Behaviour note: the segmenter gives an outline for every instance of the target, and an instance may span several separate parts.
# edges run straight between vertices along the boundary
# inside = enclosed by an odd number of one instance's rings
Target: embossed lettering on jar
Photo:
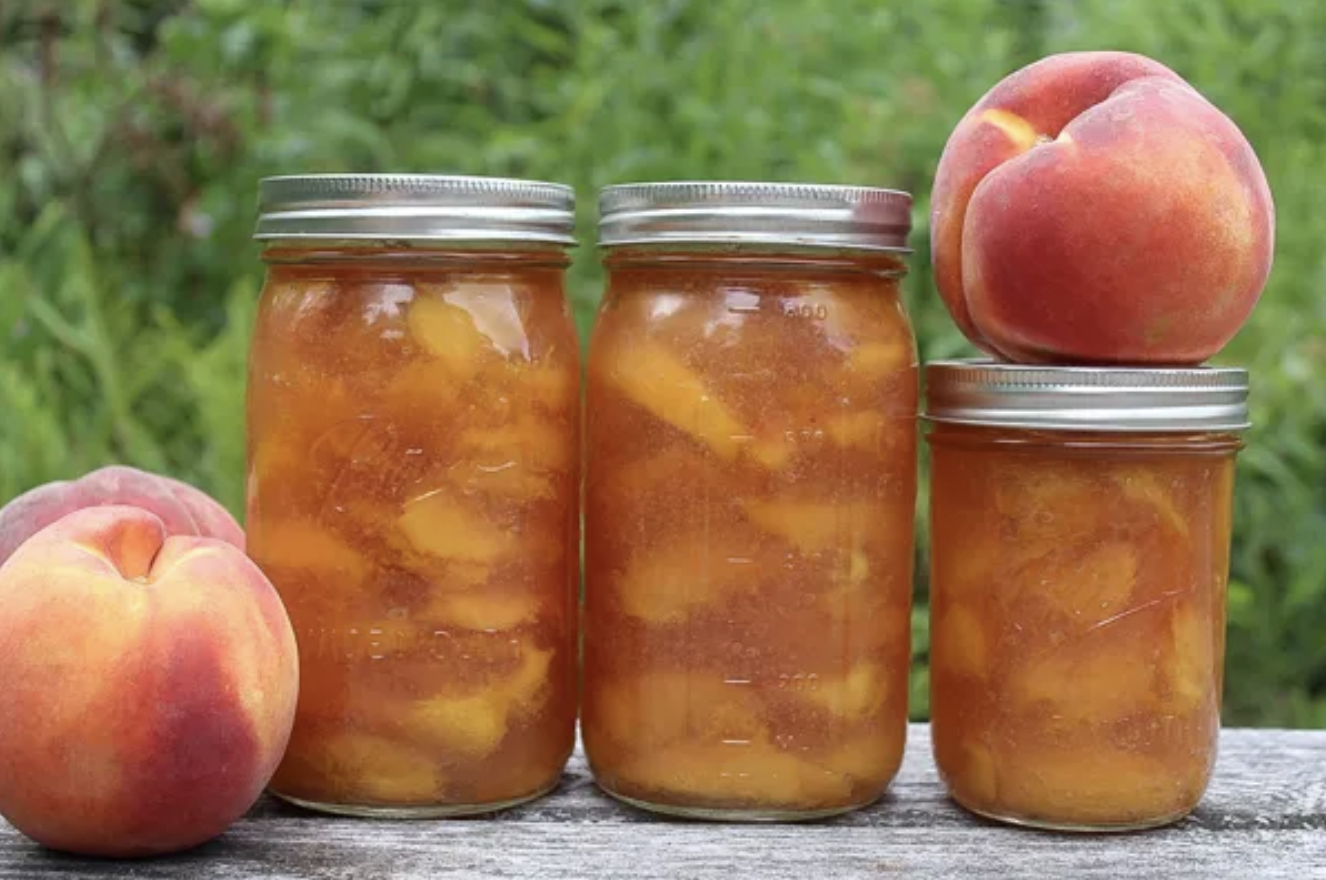
[[[271,788],[290,801],[331,812],[409,817],[483,812],[529,799],[554,786],[573,745],[575,710],[576,583],[578,571],[578,348],[562,286],[573,213],[571,191],[557,185],[472,178],[355,175],[264,180],[258,233],[268,268],[252,348],[249,389],[248,535],[250,552],[281,592],[301,647],[301,691],[294,734]]]
[[[592,339],[587,391],[586,604],[583,734],[591,767],[604,790],[645,808],[697,817],[743,819],[804,818],[841,812],[875,800],[899,768],[905,738],[916,455],[917,372],[914,340],[899,295],[911,200],[903,193],[860,188],[716,183],[636,185],[605,190],[601,233],[610,280]]]
[[[1219,730],[1234,463],[1246,417],[1247,374],[1229,369],[1042,368],[949,361],[927,366],[929,441],[932,447],[931,548],[931,715],[935,759],[953,798],[973,812],[1014,823],[1064,830],[1127,830],[1168,824],[1190,813],[1206,790],[1215,758]]]

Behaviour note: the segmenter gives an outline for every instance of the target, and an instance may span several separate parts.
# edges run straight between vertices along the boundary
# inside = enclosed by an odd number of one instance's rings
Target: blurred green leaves
[[[259,176],[292,172],[381,170],[513,175],[571,182],[581,194],[581,238],[570,283],[580,328],[588,330],[602,279],[593,242],[594,190],[607,183],[646,179],[735,178],[872,183],[908,188],[916,196],[914,256],[906,293],[924,359],[972,353],[932,292],[928,250],[928,190],[940,151],[961,114],[1002,75],[1042,54],[1070,49],[1117,48],[1146,52],[1175,68],[1237,121],[1256,147],[1270,177],[1279,210],[1277,266],[1253,320],[1220,359],[1252,369],[1254,427],[1240,462],[1230,613],[1227,717],[1232,722],[1326,726],[1326,296],[1326,211],[1319,210],[1320,170],[1326,166],[1326,4],[1276,0],[1079,0],[953,0],[931,5],[889,0],[610,0],[404,3],[397,0],[291,0],[258,4],[227,0],[31,0],[0,6],[0,442],[0,502],[26,488],[116,461],[167,471],[208,489],[238,514],[242,510],[244,365],[261,265],[250,234]],[[925,714],[924,564],[918,567],[917,657],[913,706]]]

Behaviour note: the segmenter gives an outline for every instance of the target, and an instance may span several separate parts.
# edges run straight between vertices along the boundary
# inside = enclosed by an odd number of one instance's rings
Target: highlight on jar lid
[[[907,192],[882,188],[796,183],[709,182],[705,181],[624,184],[607,187],[600,194],[599,244],[605,247],[672,244],[763,245],[911,253],[906,241],[911,227],[912,196]]]
[[[314,174],[263,178],[260,183],[259,214],[254,238],[260,240],[285,239],[326,239],[345,240],[521,242],[574,245],[574,191],[566,185],[546,182],[484,177],[401,174]]]
[[[1203,367],[1187,368],[1059,367],[1004,364],[986,360],[955,360],[930,362],[925,368],[926,402],[924,417],[931,422],[996,427],[1101,432],[1198,431],[1241,431],[1248,428],[1248,373],[1244,369]]]

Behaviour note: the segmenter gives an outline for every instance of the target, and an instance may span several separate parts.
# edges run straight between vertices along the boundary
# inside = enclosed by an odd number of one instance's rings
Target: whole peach
[[[189,848],[221,833],[254,803],[282,758],[291,730],[299,683],[295,638],[282,604],[267,578],[237,547],[215,539],[169,535],[161,519],[144,509],[109,505],[74,512],[32,536],[0,569],[0,814],[24,834],[49,847],[83,854],[122,857],[154,855]]]
[[[988,92],[961,120],[941,155],[932,196],[932,255],[937,287],[955,321],[976,346],[1015,362],[1190,364],[1208,360],[1234,336],[1252,312],[1271,270],[1275,214],[1269,187],[1255,152],[1234,123],[1166,66],[1136,54],[1088,51],[1051,56],[1011,74]]]
[[[244,550],[245,538],[243,530],[223,507],[198,489],[170,478],[124,466],[109,466],[91,472],[76,480],[47,483],[19,496],[0,509],[0,565],[28,538],[70,512],[90,507],[118,504],[132,505],[149,511],[160,517],[169,534],[215,537]]]

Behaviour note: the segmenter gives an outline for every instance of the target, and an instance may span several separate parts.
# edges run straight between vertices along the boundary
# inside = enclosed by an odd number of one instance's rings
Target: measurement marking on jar
[[[384,659],[388,656],[385,652],[386,646],[386,641],[382,637],[387,635],[387,630],[375,627],[370,629],[366,632],[369,637],[366,647],[369,651],[368,659],[373,660],[379,660]]]
[[[782,316],[811,320],[826,320],[829,316],[829,311],[827,305],[823,304],[793,303],[783,303]]]
[[[788,429],[784,431],[784,438],[790,442],[822,442],[825,438],[825,431],[820,428],[810,427],[802,428]]]
[[[827,436],[826,431],[822,428],[812,426],[800,428],[789,428],[773,434],[772,438],[780,436],[785,441],[792,444],[806,443],[823,444]],[[745,433],[726,434],[726,439],[735,444],[747,444],[759,442],[760,438],[756,435]]]
[[[295,634],[305,660],[319,659],[380,662],[411,655],[441,662],[497,661],[522,658],[524,647],[520,640],[500,631],[468,631],[455,633],[445,630],[418,630],[406,627],[398,628],[373,625],[369,626],[353,626],[342,629],[331,627],[298,627]]]
[[[789,690],[797,692],[815,691],[819,689],[820,679],[816,673],[784,673],[779,675],[776,685],[779,690]]]

